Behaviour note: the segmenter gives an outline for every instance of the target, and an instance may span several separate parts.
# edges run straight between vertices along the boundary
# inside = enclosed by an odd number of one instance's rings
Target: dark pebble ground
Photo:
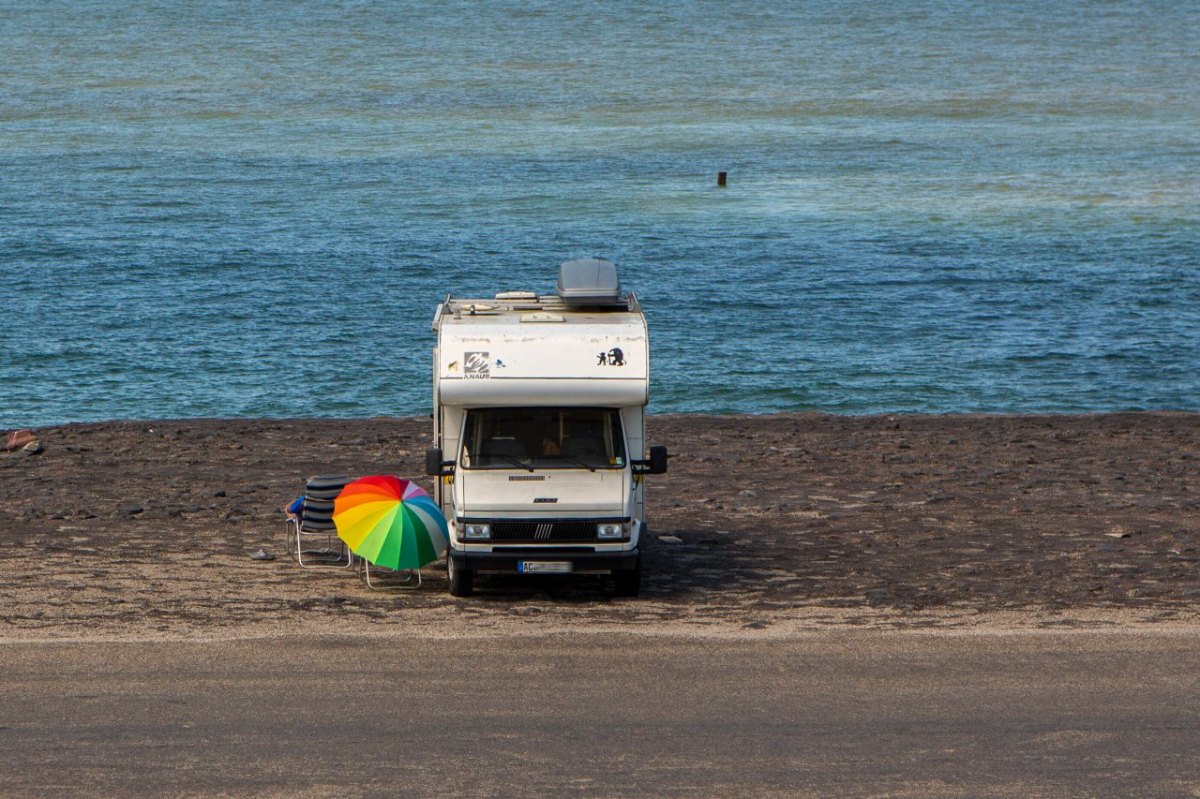
[[[359,625],[463,621],[484,626],[515,618],[583,625],[728,624],[760,630],[789,617],[868,623],[877,617],[919,624],[1003,612],[1047,615],[1136,611],[1143,620],[1193,620],[1200,595],[1200,415],[1177,412],[1069,416],[654,416],[650,439],[671,448],[670,473],[650,478],[645,587],[639,599],[613,599],[603,582],[484,580],[478,597],[460,601],[447,595],[444,567],[429,565],[420,590],[369,591],[353,574],[330,569],[301,570],[284,555],[282,505],[301,492],[305,475],[393,473],[422,481],[423,452],[430,438],[429,419],[283,420],[176,420],[71,425],[37,430],[43,451],[0,454],[0,594],[6,606],[0,636],[131,636],[168,633],[217,635],[318,623]],[[260,549],[279,558],[253,559]]]

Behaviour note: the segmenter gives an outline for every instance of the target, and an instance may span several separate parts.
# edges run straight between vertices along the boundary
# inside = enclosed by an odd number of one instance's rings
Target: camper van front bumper
[[[596,551],[573,548],[561,548],[541,547],[536,548],[494,547],[489,551],[467,551],[451,550],[447,556],[453,559],[455,568],[475,573],[511,574],[562,573],[585,574],[604,574],[621,571],[632,571],[638,567],[638,549],[619,551]]]

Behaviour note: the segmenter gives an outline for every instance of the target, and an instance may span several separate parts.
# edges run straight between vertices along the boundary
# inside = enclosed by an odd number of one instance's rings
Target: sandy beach
[[[231,638],[333,632],[443,636],[542,633],[553,629],[760,636],[844,626],[954,629],[1127,627],[1131,625],[1195,625],[1200,597],[1200,414],[1131,413],[1069,416],[652,416],[650,440],[672,449],[671,471],[650,483],[643,597],[614,600],[603,581],[482,581],[478,596],[461,601],[448,596],[444,565],[426,566],[422,589],[373,591],[344,569],[301,569],[285,555],[282,505],[301,491],[306,474],[323,473],[420,475],[430,430],[426,418],[331,420],[184,420],[81,424],[39,429],[42,451],[0,454],[0,594],[5,606],[0,639],[78,639]],[[250,558],[260,548],[277,556],[270,562]]]

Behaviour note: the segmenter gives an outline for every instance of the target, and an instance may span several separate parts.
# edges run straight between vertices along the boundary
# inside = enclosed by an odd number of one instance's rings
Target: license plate
[[[553,573],[558,574],[572,572],[572,566],[571,562],[561,561],[520,561],[518,565],[518,571],[523,574],[542,573]]]

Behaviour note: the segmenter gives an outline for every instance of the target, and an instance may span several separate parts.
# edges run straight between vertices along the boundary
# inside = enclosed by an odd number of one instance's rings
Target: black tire
[[[635,597],[640,595],[641,585],[641,560],[640,555],[633,570],[613,572],[615,595],[621,597]]]
[[[474,572],[455,565],[453,558],[448,555],[447,562],[450,594],[455,597],[469,597],[473,592]]]

